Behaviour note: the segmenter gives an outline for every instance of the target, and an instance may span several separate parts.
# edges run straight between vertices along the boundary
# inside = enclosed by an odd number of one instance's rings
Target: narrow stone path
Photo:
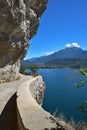
[[[39,89],[40,91],[42,86],[43,88],[43,85],[40,86],[41,82],[43,83],[43,81],[42,81],[40,76],[35,78],[34,78],[31,80],[30,81],[28,80],[25,82],[20,85],[22,86],[19,86],[17,93],[17,105],[19,114],[21,118],[23,124],[26,130],[53,130],[67,130],[63,128],[54,118],[51,114],[43,109],[37,102],[38,101],[34,99],[34,94],[32,97],[32,93],[33,91],[36,96],[37,90],[39,94]],[[31,93],[31,89],[32,87],[32,91]],[[36,87],[38,89],[35,89]],[[38,85],[39,83],[39,87]],[[34,87],[35,85],[35,88]],[[44,90],[43,91],[44,93]]]
[[[17,125],[17,121],[16,106],[16,92],[18,88],[19,85],[23,82],[29,79],[29,80],[33,77],[29,76],[25,76],[21,75],[21,78],[18,80],[12,82],[0,83],[0,130],[18,130]]]

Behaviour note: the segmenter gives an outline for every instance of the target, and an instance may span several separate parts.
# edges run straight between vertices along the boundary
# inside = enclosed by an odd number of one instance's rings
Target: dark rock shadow
[[[16,104],[16,92],[9,100],[4,109],[2,112],[2,114],[0,116],[0,130],[18,130],[17,123],[17,112],[16,107],[17,109]]]

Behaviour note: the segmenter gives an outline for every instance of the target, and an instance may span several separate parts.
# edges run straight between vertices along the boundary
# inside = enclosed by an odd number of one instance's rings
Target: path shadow
[[[2,112],[2,114],[0,116],[0,130],[18,130],[17,125],[17,114],[16,107],[17,109],[16,104],[16,100],[17,96],[16,98],[16,92],[9,100],[4,109]]]

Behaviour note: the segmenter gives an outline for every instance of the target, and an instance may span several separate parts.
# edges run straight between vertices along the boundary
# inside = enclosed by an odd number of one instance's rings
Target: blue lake
[[[87,98],[87,87],[86,85],[80,88],[78,88],[74,85],[82,79],[86,80],[83,76],[79,75],[78,72],[80,70],[70,69],[40,69],[39,72],[43,77],[44,80],[46,84],[46,89],[43,102],[43,108],[52,114],[53,113],[57,110],[57,116],[61,113],[63,113],[66,117],[68,121],[71,117],[72,118],[76,121],[85,119],[86,115],[85,113],[78,110],[77,107],[83,103]]]

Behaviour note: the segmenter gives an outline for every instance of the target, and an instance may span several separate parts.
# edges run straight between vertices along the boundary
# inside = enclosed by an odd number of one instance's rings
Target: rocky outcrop
[[[46,4],[48,0],[30,0],[30,22],[31,20],[30,25],[30,37],[31,37],[37,32],[38,24],[39,26],[40,17],[45,9],[46,9]]]
[[[6,81],[14,79],[18,76],[19,72],[19,69],[15,70],[16,68],[11,66],[17,66],[17,69],[20,64],[18,66],[18,63],[21,57],[25,57],[24,56],[29,45],[29,41],[32,36],[37,32],[38,24],[39,26],[40,17],[43,11],[45,10],[46,6],[47,0],[10,0],[0,0],[0,80],[4,80],[5,79]],[[7,76],[8,72],[10,74]],[[5,75],[3,74],[4,72],[5,74]],[[5,76],[6,74],[6,78]],[[10,71],[11,70],[13,71]]]

